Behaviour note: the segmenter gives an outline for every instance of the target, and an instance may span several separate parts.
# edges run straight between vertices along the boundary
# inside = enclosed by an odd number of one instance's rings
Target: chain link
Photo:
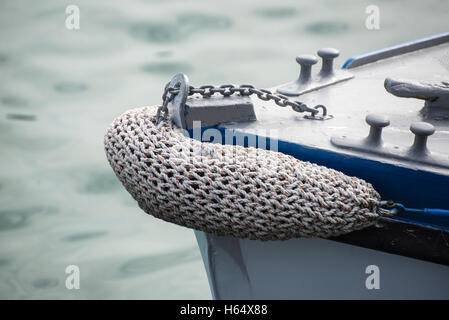
[[[265,89],[256,89],[253,85],[245,84],[238,86],[230,84],[225,84],[220,86],[204,85],[197,88],[190,86],[188,95],[200,94],[204,98],[208,98],[217,93],[225,97],[235,94],[239,94],[241,96],[247,96],[256,95],[260,100],[267,101],[273,101],[277,106],[284,107],[290,106],[295,112],[307,112],[312,113],[305,118],[309,119],[315,119],[324,120],[327,115],[327,108],[323,105],[318,105],[313,108],[311,108],[302,102],[290,100],[290,98],[281,94],[276,94],[269,90]],[[163,101],[163,105],[158,109],[157,118],[157,124],[162,120],[166,120],[168,115],[168,110],[167,106],[169,102],[173,100],[180,90],[177,88],[169,88],[167,83],[162,97]],[[322,110],[322,116],[316,116],[319,112],[318,108]]]

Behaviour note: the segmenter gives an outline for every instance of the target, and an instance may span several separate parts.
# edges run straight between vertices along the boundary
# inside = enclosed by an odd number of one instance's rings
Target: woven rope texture
[[[199,142],[186,136],[169,120],[156,125],[156,107],[145,107],[128,111],[113,121],[105,136],[104,142],[107,158],[115,173],[126,189],[145,212],[168,222],[218,235],[229,235],[242,238],[266,240],[282,240],[298,237],[327,237],[340,235],[372,225],[378,218],[380,195],[365,181],[322,166],[298,160],[288,155],[268,150]]]

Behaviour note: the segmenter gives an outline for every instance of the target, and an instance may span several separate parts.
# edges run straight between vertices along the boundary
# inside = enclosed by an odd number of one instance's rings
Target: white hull
[[[207,273],[210,286],[214,299],[449,299],[449,266],[442,265],[323,239],[294,239],[286,241],[261,241],[209,235],[199,231],[195,231]],[[366,267],[375,264],[379,269],[379,289],[367,289],[366,280],[371,275],[366,273]]]

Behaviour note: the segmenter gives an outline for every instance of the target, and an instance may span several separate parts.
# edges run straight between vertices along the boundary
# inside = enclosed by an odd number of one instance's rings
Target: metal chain
[[[161,121],[165,121],[168,117],[168,103],[172,101],[176,96],[179,92],[179,89],[175,89],[177,90],[176,94],[175,92],[170,92],[169,87],[169,83],[167,83],[164,90],[162,97],[163,104],[157,109],[156,118],[156,122],[158,125]],[[170,93],[170,96],[167,95]]]
[[[188,95],[199,94],[204,98],[208,98],[216,93],[220,94],[224,97],[227,97],[237,93],[243,96],[250,96],[254,94],[260,99],[264,101],[274,101],[278,106],[285,107],[290,106],[295,112],[309,112],[312,114],[306,117],[309,119],[316,119],[323,120],[327,115],[327,108],[323,105],[318,105],[313,108],[311,108],[302,102],[290,100],[290,98],[284,95],[279,94],[275,94],[269,90],[265,89],[256,89],[253,85],[245,84],[238,86],[230,84],[225,84],[220,86],[204,85],[197,88],[190,86]],[[168,115],[168,103],[173,100],[175,96],[179,93],[179,89],[175,88],[169,88],[167,83],[162,97],[163,105],[159,107],[157,114],[157,124],[162,120],[166,120]],[[322,113],[321,117],[316,117],[319,112],[318,108],[321,109]]]

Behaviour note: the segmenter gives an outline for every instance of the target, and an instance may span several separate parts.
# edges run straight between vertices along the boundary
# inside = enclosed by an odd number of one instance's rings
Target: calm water
[[[449,29],[449,4],[447,0],[417,1],[350,1],[335,5],[336,1],[256,1],[258,7],[242,1],[155,1],[145,0],[121,1],[75,1],[81,12],[81,30],[70,31],[65,28],[65,1],[2,1],[0,8],[0,298],[173,298],[206,299],[211,297],[201,258],[192,231],[160,221],[144,214],[121,186],[106,161],[103,149],[103,134],[114,117],[133,107],[160,103],[161,88],[175,72],[186,72],[193,84],[250,83],[264,87],[294,79],[299,71],[293,58],[300,53],[314,52],[322,46],[335,46],[343,52],[338,64],[344,63],[344,57],[443,31]],[[67,290],[65,286],[65,267],[72,264],[79,266],[81,273],[81,290]],[[365,9],[370,3],[380,7],[380,30],[367,30]]]

